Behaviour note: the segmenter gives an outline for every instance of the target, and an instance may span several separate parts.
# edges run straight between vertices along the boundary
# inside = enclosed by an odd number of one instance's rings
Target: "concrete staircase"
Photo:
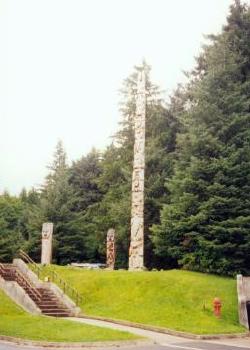
[[[62,317],[66,317],[73,316],[71,312],[56,296],[52,291],[42,288],[40,288],[39,291],[41,295],[41,299],[36,303],[39,308],[41,309],[42,313],[49,316]]]
[[[59,317],[67,317],[74,316],[71,309],[63,303],[62,299],[57,296],[51,289],[45,287],[40,284],[39,286],[35,286],[27,276],[22,272],[13,264],[0,264],[0,275],[4,281],[9,282],[16,282],[24,291],[35,304],[42,314],[50,316]]]

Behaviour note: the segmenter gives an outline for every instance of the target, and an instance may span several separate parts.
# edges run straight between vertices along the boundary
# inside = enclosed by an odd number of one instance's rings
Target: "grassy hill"
[[[91,326],[64,320],[42,316],[34,316],[27,313],[14,303],[0,290],[0,335],[12,336],[25,339],[62,342],[66,341],[73,342],[103,341],[110,340],[127,340],[134,339],[137,337],[126,332],[114,331],[109,329]]]
[[[77,268],[52,266],[58,273],[81,293],[84,298],[81,308],[87,314],[125,320],[200,334],[243,332],[244,328],[239,325],[238,320],[236,285],[236,280],[212,275],[177,270],[149,272],[107,271],[88,271]],[[213,313],[212,301],[214,297],[219,297],[223,302],[221,319],[216,319]]]

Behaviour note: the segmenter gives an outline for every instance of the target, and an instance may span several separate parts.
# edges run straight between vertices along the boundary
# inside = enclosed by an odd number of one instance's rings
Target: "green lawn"
[[[104,316],[109,318],[125,320],[200,334],[245,332],[244,328],[239,325],[238,320],[236,285],[236,280],[212,275],[177,270],[149,272],[107,271],[88,271],[77,268],[53,266],[58,273],[81,293],[84,298],[81,307],[85,314],[89,315]],[[221,319],[216,319],[212,310],[212,301],[215,296],[221,298],[223,304]]]
[[[81,342],[126,340],[134,339],[137,337],[126,332],[114,331],[109,329],[91,326],[64,320],[42,316],[34,316],[27,313],[14,303],[0,290],[0,335],[12,336],[25,339],[62,342]]]

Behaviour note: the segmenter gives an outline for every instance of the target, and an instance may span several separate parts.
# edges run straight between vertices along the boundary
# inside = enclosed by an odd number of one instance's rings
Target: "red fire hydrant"
[[[214,311],[214,315],[218,318],[220,318],[221,314],[221,309],[222,305],[221,301],[217,296],[215,299],[214,297],[213,303]]]

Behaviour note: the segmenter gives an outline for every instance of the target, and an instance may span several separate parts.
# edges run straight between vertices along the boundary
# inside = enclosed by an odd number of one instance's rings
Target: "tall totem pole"
[[[134,129],[135,130],[134,156],[132,182],[132,197],[131,220],[131,237],[129,253],[129,270],[142,270],[144,265],[144,182],[145,160],[145,126],[146,104],[145,72],[142,70],[138,76],[137,90],[136,109]]]

